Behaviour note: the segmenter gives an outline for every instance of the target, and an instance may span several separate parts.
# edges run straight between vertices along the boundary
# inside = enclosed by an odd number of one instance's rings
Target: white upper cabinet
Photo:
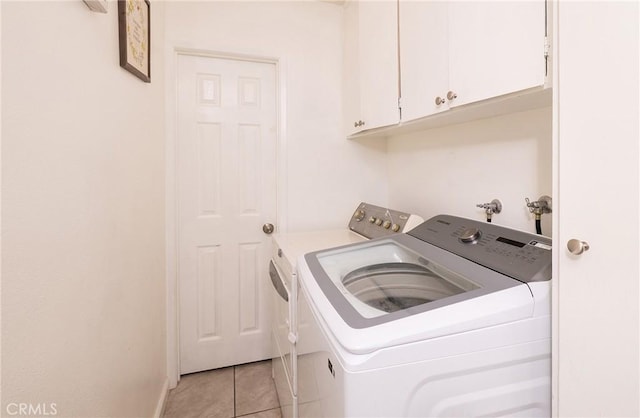
[[[401,0],[399,10],[399,37],[401,80],[401,120],[411,120],[448,109],[445,98],[447,91],[449,76],[448,70],[449,64],[447,12],[447,3],[440,1],[410,1]],[[437,97],[441,98],[436,104]]]
[[[360,106],[359,58],[359,53],[358,42],[359,34],[358,3],[354,1],[345,3],[344,16],[343,74],[343,111],[346,135],[350,135],[363,130],[359,122],[362,118]]]
[[[453,107],[476,102],[544,85],[546,76],[545,43],[545,1],[446,1],[442,2],[399,0],[399,39],[401,70],[401,93],[402,121],[408,121],[431,115]]]
[[[449,2],[449,89],[455,92],[458,97],[451,102],[453,106],[470,103],[543,85],[545,81],[546,70],[545,53],[545,0],[535,1],[481,1]]]
[[[454,123],[550,105],[550,94],[524,94],[533,92],[542,93],[547,81],[547,25],[546,0],[500,1],[354,0],[345,4],[345,117],[348,135],[364,136],[405,132],[439,125],[429,116],[442,113],[438,123]],[[444,112],[453,108],[483,101],[482,105],[469,107],[457,112]]]
[[[347,101],[346,120],[348,132],[352,133],[397,124],[399,120],[398,99],[399,95],[398,46],[397,40],[398,24],[397,10],[398,6],[396,1],[359,1],[347,3],[345,11],[345,70],[347,74],[345,87],[347,94],[357,95],[356,99],[352,98]],[[354,27],[357,28],[357,43],[352,40]],[[357,56],[357,68],[353,69],[355,56]],[[359,109],[359,114],[353,111]],[[359,105],[354,103],[358,99]]]

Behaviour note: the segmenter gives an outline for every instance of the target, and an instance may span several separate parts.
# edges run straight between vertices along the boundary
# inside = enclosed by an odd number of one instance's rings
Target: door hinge
[[[549,38],[545,36],[544,41],[544,57],[547,58],[549,57],[550,49],[550,47]]]
[[[544,72],[545,70],[545,78],[548,77],[549,71],[549,61],[550,47],[549,38],[545,35],[544,42],[544,55],[545,67]]]

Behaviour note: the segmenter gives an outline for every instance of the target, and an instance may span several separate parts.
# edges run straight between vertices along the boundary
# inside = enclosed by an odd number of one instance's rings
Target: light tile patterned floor
[[[164,417],[171,418],[194,418],[198,417],[215,418],[232,418],[236,417],[251,418],[282,418],[277,395],[271,372],[271,360],[267,361],[252,363],[182,376],[178,386],[169,392],[165,408]]]

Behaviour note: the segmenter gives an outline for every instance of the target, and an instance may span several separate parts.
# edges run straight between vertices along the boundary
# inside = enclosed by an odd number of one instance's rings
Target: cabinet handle
[[[448,91],[447,95],[447,99],[451,101],[452,100],[458,97],[456,93],[452,91]]]
[[[435,98],[435,104],[438,106],[446,102],[445,101],[445,100],[439,96]]]
[[[356,122],[354,122],[354,127],[360,127],[364,125],[365,123],[364,121],[360,120]]]
[[[570,239],[567,244],[567,247],[570,252],[575,255],[579,255],[590,249],[589,245],[587,242],[576,239]]]

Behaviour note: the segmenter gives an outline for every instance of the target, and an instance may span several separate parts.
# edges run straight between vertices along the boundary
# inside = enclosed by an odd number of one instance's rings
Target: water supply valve
[[[543,195],[536,201],[530,201],[529,198],[525,198],[526,204],[530,212],[534,214],[536,220],[540,220],[542,214],[548,213],[552,212],[551,206],[552,200],[550,196]]]
[[[525,198],[526,204],[530,212],[535,215],[535,219],[536,233],[542,236],[541,215],[543,214],[552,212],[551,205],[552,200],[550,196],[543,195],[536,201],[531,201],[527,198]]]
[[[493,199],[490,203],[486,203],[478,204],[476,206],[485,210],[487,221],[487,222],[491,222],[493,213],[500,213],[502,209],[502,205],[501,201],[497,199]]]

